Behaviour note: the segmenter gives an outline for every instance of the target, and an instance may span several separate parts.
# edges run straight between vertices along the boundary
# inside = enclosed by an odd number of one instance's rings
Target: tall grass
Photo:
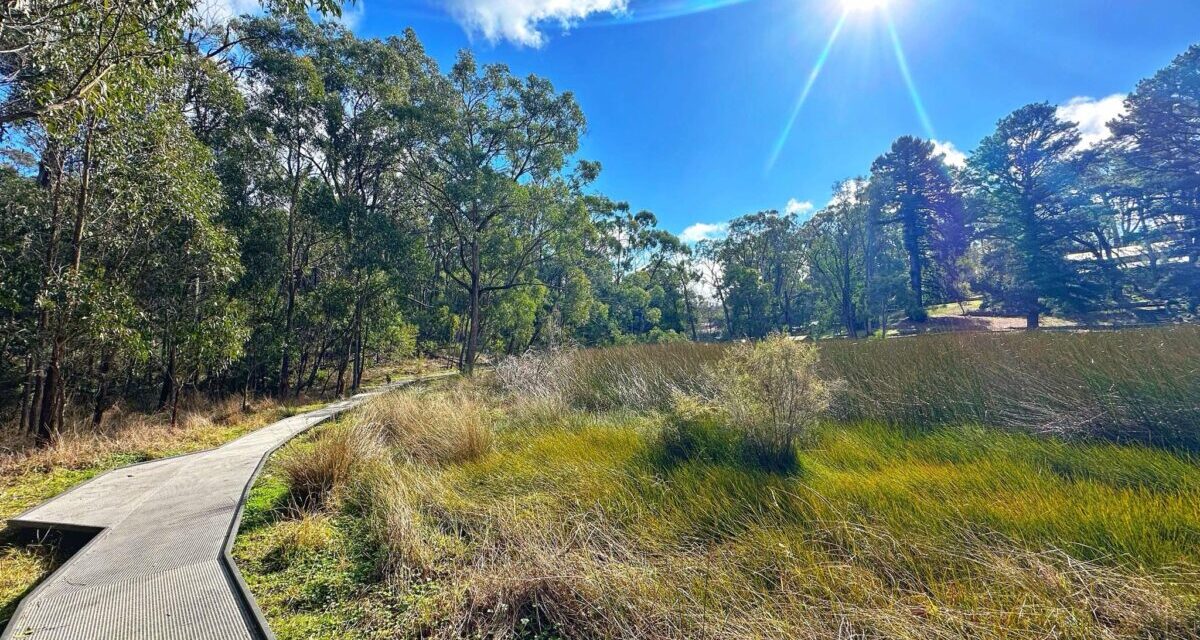
[[[321,430],[311,439],[285,448],[276,458],[276,464],[289,489],[289,497],[294,507],[308,511],[314,511],[325,507],[342,492],[355,472],[384,455],[383,445],[378,433],[369,426],[347,422],[340,422]]]
[[[412,460],[429,463],[450,463],[463,462],[478,458],[488,452],[492,445],[492,434],[486,409],[482,403],[468,392],[460,390],[450,393],[423,393],[417,392],[389,394],[375,400],[363,409],[360,423],[378,429],[399,455]]]
[[[803,456],[804,475],[788,477],[695,460],[664,471],[652,463],[653,437],[620,421],[604,426],[542,430],[469,464],[434,468],[403,465],[384,478],[360,485],[378,547],[388,550],[385,569],[400,593],[419,593],[403,624],[408,633],[429,637],[717,638],[774,637],[1002,638],[1200,637],[1200,569],[1200,469],[1183,457],[1139,447],[1071,444],[985,430],[943,430],[916,436],[885,426],[827,429]]]
[[[1179,327],[1087,333],[1053,333],[1049,332],[944,334],[882,341],[820,343],[824,375],[846,381],[837,406],[837,416],[849,420],[869,419],[914,426],[981,424],[1037,433],[1094,437],[1200,450],[1200,326]]]
[[[658,345],[639,345],[527,355],[502,361],[496,367],[495,378],[501,388],[524,398],[548,402],[559,402],[574,408],[592,411],[623,409],[650,410],[669,408],[676,394],[681,393],[701,395],[711,391],[711,382],[704,372],[723,357],[726,348],[722,345],[694,343],[675,343]]]
[[[1018,333],[950,333],[884,340],[818,342],[820,376],[839,385],[828,417],[849,421],[870,420],[921,428],[943,425],[976,424],[1032,433],[1144,443],[1200,451],[1200,326],[1186,326],[1089,333],[1022,332]],[[713,394],[708,372],[725,356],[728,345],[675,344],[658,346],[634,346],[530,356],[499,365],[496,377],[502,388],[521,396],[538,395],[582,410],[661,410],[669,408],[675,393]]]

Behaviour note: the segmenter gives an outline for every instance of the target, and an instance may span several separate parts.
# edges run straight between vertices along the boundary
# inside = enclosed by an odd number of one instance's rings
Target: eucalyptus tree
[[[240,27],[250,54],[248,81],[252,87],[249,97],[249,120],[258,144],[266,158],[256,191],[259,209],[282,230],[281,264],[279,268],[282,314],[278,337],[278,371],[277,392],[282,396],[288,393],[294,347],[293,343],[297,304],[302,279],[314,254],[313,250],[327,232],[305,206],[305,198],[316,186],[314,159],[318,154],[317,132],[322,123],[325,90],[315,59],[308,49],[316,27],[309,21],[282,22],[271,18],[246,20]]]
[[[1053,307],[1081,310],[1094,300],[1097,294],[1095,263],[1070,257],[1080,247],[1071,240],[1088,222],[1087,195],[1078,182],[1084,157],[1079,154],[1080,135],[1074,124],[1060,119],[1054,107],[1044,103],[1025,106],[1000,121],[995,132],[983,140],[968,162],[967,173],[971,191],[977,237],[985,242],[985,274],[976,285],[1004,308],[1025,315],[1030,328],[1039,327],[1039,316]]]
[[[731,336],[763,337],[772,330],[790,330],[804,320],[796,315],[801,283],[802,249],[800,245],[799,222],[795,215],[782,215],[772,210],[745,215],[730,221],[726,237],[716,242],[717,256],[725,273],[730,274],[724,294],[730,307],[730,319],[734,324],[728,328]]]
[[[187,32],[204,0],[25,0],[0,3],[0,96],[0,132],[16,123],[52,117],[109,103],[108,94],[121,82],[120,77],[162,71],[174,65],[187,51]],[[265,0],[263,8],[284,13],[301,13],[310,9],[325,15],[338,15],[342,9],[339,0]]]
[[[812,217],[802,228],[803,240],[806,250],[806,268],[822,293],[828,308],[844,328],[849,337],[857,337],[862,307],[862,293],[865,281],[864,254],[866,243],[867,216],[869,208],[866,183],[860,179],[841,183],[835,190],[837,194],[828,206]]]
[[[465,326],[460,367],[470,373],[477,360],[488,298],[513,288],[546,286],[532,277],[532,269],[545,260],[554,236],[586,214],[574,182],[563,177],[568,157],[575,152],[586,121],[571,92],[557,93],[549,81],[532,75],[523,80],[514,77],[506,66],[497,64],[479,67],[470,53],[463,51],[436,92],[437,102],[431,105],[425,125],[426,139],[412,151],[409,171],[425,205],[431,213],[441,269],[466,296]]]

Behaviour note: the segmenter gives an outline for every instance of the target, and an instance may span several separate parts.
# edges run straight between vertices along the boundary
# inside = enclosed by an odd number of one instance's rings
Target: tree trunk
[[[288,210],[288,224],[286,244],[288,262],[285,287],[286,291],[285,314],[285,325],[282,346],[278,393],[279,398],[286,398],[288,391],[291,355],[290,342],[294,325],[294,313],[296,293],[296,261],[295,242],[296,228],[295,220],[297,209],[301,179],[298,169],[293,180],[291,199]]]
[[[910,287],[913,298],[912,309],[910,313],[910,318],[915,320],[921,316],[924,309],[923,298],[922,265],[922,258],[920,248],[920,239],[915,224],[905,224],[905,243],[909,258],[909,273]]]
[[[40,446],[50,443],[56,430],[61,426],[61,417],[65,408],[60,404],[66,399],[62,387],[61,360],[65,349],[66,335],[66,318],[60,318],[57,324],[50,358],[46,370],[46,382],[36,440]],[[72,236],[72,260],[69,278],[73,281],[78,275],[81,263],[82,249],[82,238],[89,196],[92,154],[95,126],[94,116],[89,116],[81,166],[80,184],[75,203],[75,217]],[[73,311],[73,300],[68,300],[68,315]]]
[[[175,378],[176,356],[175,350],[173,346],[164,347],[168,350],[166,367],[163,371],[158,406],[159,410],[166,409],[175,391]]]
[[[33,421],[32,411],[35,385],[38,381],[35,367],[33,353],[26,355],[26,362],[20,410],[19,434],[29,433],[32,429]]]
[[[466,349],[461,368],[463,373],[469,376],[473,374],[473,369],[477,355],[481,309],[480,254],[479,242],[473,239],[471,249],[472,268],[470,276],[469,323],[466,344]]]
[[[60,364],[63,348],[63,341],[56,336],[51,352],[50,359],[45,370],[38,424],[36,434],[36,442],[38,446],[44,446],[51,443],[58,426],[56,418],[58,414],[57,404],[60,394],[61,377]]]
[[[361,386],[365,363],[364,364],[366,332],[360,317],[358,326],[357,349],[352,390],[357,391]]]
[[[113,352],[109,350],[102,356],[98,372],[99,379],[93,405],[92,428],[97,430],[101,424],[104,414],[110,406],[109,397],[109,389],[110,383],[109,376],[114,356]]]

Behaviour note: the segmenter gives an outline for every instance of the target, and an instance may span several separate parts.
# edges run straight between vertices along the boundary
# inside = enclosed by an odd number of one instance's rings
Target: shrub
[[[723,415],[714,407],[690,397],[681,395],[677,399],[675,405],[668,414],[666,422],[658,434],[656,445],[652,450],[657,457],[656,462],[664,466],[671,466],[686,461],[698,461],[718,463],[736,462],[740,455],[742,443],[738,433],[729,428]]]
[[[720,408],[727,416],[731,426],[742,431],[748,455],[763,468],[784,471],[794,470],[796,463],[795,447],[798,441],[806,436],[829,404],[829,387],[817,374],[818,351],[810,344],[794,340],[784,335],[774,334],[761,342],[737,347],[722,359],[713,375],[717,381]]]

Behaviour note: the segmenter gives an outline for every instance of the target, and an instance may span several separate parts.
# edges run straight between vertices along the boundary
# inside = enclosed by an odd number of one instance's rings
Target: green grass
[[[879,423],[825,424],[799,456],[800,470],[791,476],[759,472],[719,459],[663,464],[657,435],[663,423],[655,414],[547,412],[528,416],[512,408],[500,420],[494,451],[473,462],[433,467],[406,462],[368,469],[373,476],[394,474],[401,491],[364,475],[331,510],[301,515],[285,507],[287,489],[271,472],[257,485],[235,553],[278,638],[459,636],[566,637],[824,637],[852,631],[870,637],[1200,637],[1200,467],[1191,456],[1137,445],[1069,442],[981,428],[945,427],[907,430]],[[397,571],[389,550],[400,546],[429,564],[418,571]],[[402,526],[372,527],[373,519],[399,513]]]

